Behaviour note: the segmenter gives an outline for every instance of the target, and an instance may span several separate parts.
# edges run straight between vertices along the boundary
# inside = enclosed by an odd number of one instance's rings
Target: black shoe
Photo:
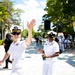
[[[12,63],[12,61],[10,59],[8,62]]]
[[[8,69],[8,67],[3,67],[3,69]]]

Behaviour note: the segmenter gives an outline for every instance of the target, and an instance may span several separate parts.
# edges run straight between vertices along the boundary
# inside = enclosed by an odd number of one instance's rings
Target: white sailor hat
[[[48,34],[48,37],[53,38],[55,38],[56,35],[55,34],[51,32],[52,33]]]
[[[50,31],[46,34],[52,34],[57,35],[57,32],[53,31]]]

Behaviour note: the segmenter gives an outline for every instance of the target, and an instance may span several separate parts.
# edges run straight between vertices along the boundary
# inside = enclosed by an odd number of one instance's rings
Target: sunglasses
[[[14,32],[11,34],[15,35],[19,35],[21,33]]]

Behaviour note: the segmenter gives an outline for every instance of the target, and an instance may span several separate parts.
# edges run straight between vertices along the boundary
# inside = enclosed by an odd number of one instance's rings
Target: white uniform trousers
[[[43,71],[42,75],[56,75],[56,65],[57,67],[56,61],[52,62],[54,61],[45,61],[47,60],[43,61]]]

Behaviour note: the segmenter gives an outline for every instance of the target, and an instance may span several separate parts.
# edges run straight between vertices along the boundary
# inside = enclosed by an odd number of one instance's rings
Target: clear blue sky
[[[16,4],[24,4],[23,0],[10,0],[12,1]],[[45,1],[47,0],[36,0],[38,2]],[[28,1],[30,0],[26,0],[24,1]]]

